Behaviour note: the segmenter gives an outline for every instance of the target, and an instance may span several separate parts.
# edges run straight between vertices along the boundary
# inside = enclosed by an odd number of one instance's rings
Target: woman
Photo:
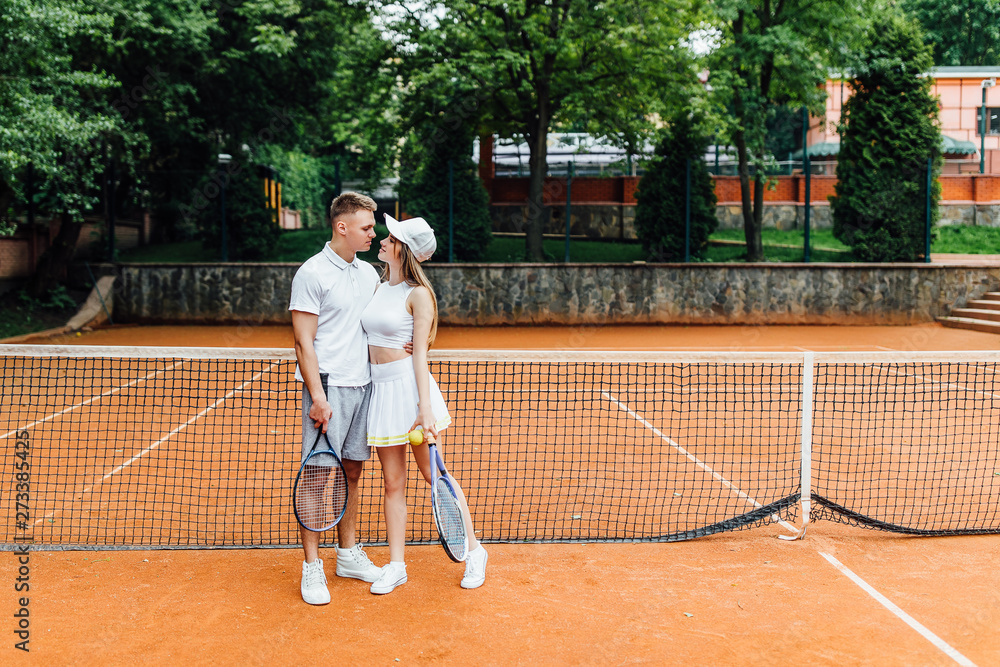
[[[430,258],[436,248],[435,233],[422,217],[400,221],[385,215],[389,236],[380,242],[379,260],[384,261],[383,282],[362,315],[362,323],[368,335],[372,380],[372,394],[368,417],[368,443],[376,448],[382,468],[385,488],[384,509],[391,560],[371,587],[373,594],[386,594],[407,581],[404,557],[407,512],[406,495],[408,433],[418,427],[440,444],[440,433],[451,421],[443,396],[428,369],[427,352],[435,337],[437,326],[437,305],[433,290],[419,263]],[[464,494],[456,487],[459,503],[467,529],[469,548],[462,588],[476,588],[484,584],[487,552],[477,540]],[[412,446],[415,460],[425,480],[431,484],[431,464],[427,445]],[[413,341],[411,355],[402,348],[409,340]]]

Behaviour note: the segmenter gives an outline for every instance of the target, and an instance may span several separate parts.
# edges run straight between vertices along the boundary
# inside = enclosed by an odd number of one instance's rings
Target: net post
[[[814,360],[812,352],[806,352],[804,356],[803,377],[802,431],[801,502],[803,514],[802,521],[802,537],[804,537],[810,517],[811,503],[812,444],[814,371]]]
[[[806,351],[803,355],[802,380],[802,393],[801,444],[800,500],[802,516],[801,527],[797,534],[789,536],[783,535],[778,537],[788,540],[804,539],[810,519],[811,503],[812,434],[814,377],[814,352]]]

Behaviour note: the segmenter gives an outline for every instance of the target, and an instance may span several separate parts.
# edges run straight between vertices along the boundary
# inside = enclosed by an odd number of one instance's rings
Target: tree
[[[143,162],[143,176],[165,236],[182,239],[196,234],[195,221],[202,219],[202,179],[215,171],[217,153],[231,153],[235,165],[248,168],[269,157],[282,164],[281,151],[308,157],[310,190],[307,201],[314,202],[316,182],[338,162],[373,183],[390,166],[395,149],[384,93],[393,86],[386,63],[390,48],[372,23],[363,3],[345,3],[334,0],[134,0],[107,0],[123,46],[106,55],[101,62],[122,82],[112,103],[129,123],[148,135],[150,148]],[[328,205],[333,183],[322,197]]]
[[[939,66],[1000,66],[1000,0],[903,0],[901,7],[908,14],[920,22],[927,42],[934,47],[934,63]]]
[[[492,239],[488,195],[478,175],[478,167],[471,159],[474,136],[469,125],[464,125],[458,130],[449,130],[443,127],[424,126],[424,137],[411,136],[410,140],[416,149],[408,160],[416,167],[412,172],[401,172],[399,195],[408,214],[426,218],[434,229],[438,239],[437,261],[448,261],[448,212],[449,194],[448,171],[450,162],[453,176],[453,247],[455,258],[472,262],[482,258]]]
[[[0,139],[0,214],[6,214],[11,201],[24,199],[22,179],[29,161],[33,166],[42,207],[59,215],[62,223],[52,244],[39,260],[36,275],[28,289],[34,297],[41,297],[55,286],[74,252],[84,215],[98,200],[98,180],[106,165],[103,155],[116,147],[134,147],[139,139],[127,130],[118,115],[103,100],[103,94],[117,83],[83,54],[105,51],[114,45],[108,34],[111,22],[107,15],[89,3],[72,0],[46,0],[38,3],[21,0],[0,0]]]
[[[807,106],[818,115],[822,114],[824,95],[821,85],[827,78],[829,66],[836,63],[840,43],[849,43],[865,0],[854,2],[838,0],[718,0],[714,5],[714,16],[709,20],[717,29],[718,45],[708,57],[711,73],[709,80],[716,105],[729,111],[723,131],[736,149],[748,262],[764,259],[761,236],[764,192],[767,181],[765,171],[772,159],[765,150],[767,122],[781,105],[797,107]]]
[[[656,155],[639,184],[637,194],[636,227],[650,261],[669,262],[683,259],[685,250],[685,197],[688,159],[691,166],[690,234],[690,249],[692,258],[704,257],[710,235],[718,225],[715,209],[717,200],[714,190],[714,184],[703,159],[709,143],[709,137],[696,126],[689,114],[680,114],[672,120],[656,150]]]
[[[277,150],[305,156],[311,170],[309,202],[316,200],[319,181],[336,160],[373,181],[386,172],[395,150],[392,113],[387,113],[384,93],[395,85],[386,63],[390,50],[362,4],[325,0],[105,0],[99,4],[84,0],[0,0],[0,156],[0,212],[7,213],[8,202],[23,198],[18,182],[29,159],[34,160],[36,180],[46,200],[40,205],[66,218],[50,259],[40,262],[39,285],[49,284],[74,254],[81,216],[100,204],[101,176],[111,158],[119,164],[120,190],[143,190],[163,239],[193,238],[198,220],[217,227],[203,189],[205,176],[215,174],[217,153],[231,153],[234,165],[249,168]],[[201,230],[204,238],[216,238],[208,228]]]
[[[529,145],[529,178],[528,213],[525,223],[527,259],[542,260],[543,187],[547,169],[547,139],[551,127],[581,122],[589,131],[635,147],[641,134],[650,128],[650,118],[664,107],[664,98],[683,98],[696,77],[685,50],[679,46],[691,26],[684,24],[690,16],[688,0],[609,0],[600,4],[584,0],[444,0],[435,14],[415,12],[394,24],[399,34],[399,56],[416,75],[410,78],[411,89],[420,89],[419,81],[456,82],[472,89],[481,131],[506,137],[523,136]]]
[[[890,11],[875,18],[866,33],[867,46],[851,55],[849,62],[851,96],[844,106],[841,122],[841,145],[837,170],[838,181],[832,203],[834,234],[851,247],[855,256],[864,261],[913,261],[924,252],[927,160],[932,157],[932,222],[936,220],[940,185],[937,180],[941,165],[937,99],[931,95],[932,80],[924,75],[932,65],[931,47],[925,44],[918,24]]]

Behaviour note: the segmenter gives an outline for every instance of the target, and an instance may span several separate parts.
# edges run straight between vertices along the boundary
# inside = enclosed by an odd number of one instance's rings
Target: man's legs
[[[359,484],[364,462],[345,459],[342,462],[347,479],[348,497],[344,515],[337,527],[338,533],[338,544],[341,549],[349,549],[355,546],[356,540],[356,531],[358,508]]]
[[[349,425],[343,440],[342,459],[348,485],[348,501],[344,516],[338,525],[337,576],[355,578],[371,583],[380,575],[381,569],[374,565],[357,542],[356,528],[359,508],[359,484],[365,461],[372,455],[367,442],[367,419],[370,387],[359,388],[339,389],[344,407],[343,422]]]
[[[338,526],[337,575],[372,582],[382,571],[373,565],[356,541],[356,527],[358,511],[358,488],[364,460],[369,455],[365,430],[367,412],[368,390],[364,388],[327,387],[328,396],[333,413],[327,424],[327,434],[332,445],[340,451],[348,486],[348,502],[344,516]],[[327,604],[330,599],[319,551],[322,534],[299,527],[305,557],[302,579],[302,598],[310,604]],[[308,391],[303,386],[302,399],[303,458],[307,455],[316,440],[318,431],[308,415],[312,402]]]
[[[314,563],[319,557],[318,549],[321,539],[321,533],[308,530],[301,526],[299,527],[304,551],[304,559],[306,563]]]

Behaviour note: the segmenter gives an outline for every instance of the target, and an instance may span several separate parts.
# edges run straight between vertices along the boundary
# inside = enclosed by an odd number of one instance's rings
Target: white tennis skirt
[[[373,447],[394,446],[409,444],[408,435],[409,429],[417,418],[419,400],[412,357],[391,362],[371,365],[372,389],[368,415],[368,444]],[[452,422],[445,401],[433,376],[428,373],[431,405],[437,430],[442,430]]]

